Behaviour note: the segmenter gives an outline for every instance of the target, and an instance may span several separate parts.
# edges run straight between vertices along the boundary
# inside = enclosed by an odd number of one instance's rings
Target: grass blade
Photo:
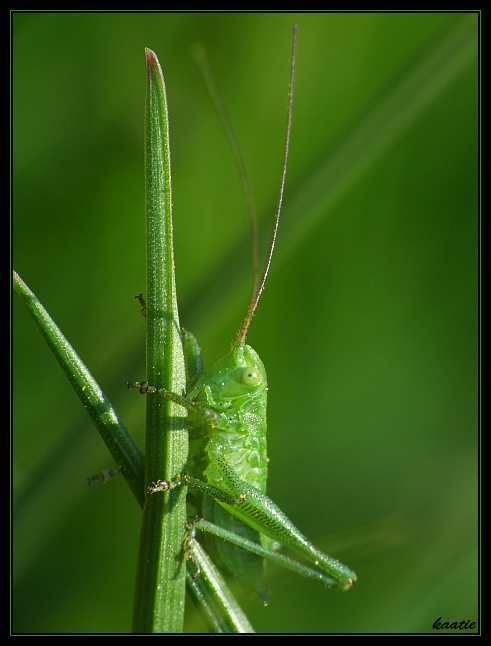
[[[181,394],[185,387],[185,373],[176,298],[172,241],[172,225],[170,157],[166,95],[163,76],[155,54],[146,49],[147,89],[145,130],[145,172],[147,251],[147,290],[146,299],[147,343],[146,347],[147,379],[152,384]],[[144,504],[134,601],[133,631],[137,633],[176,633],[182,631],[183,623],[185,584],[185,566],[182,550],[186,517],[185,499],[186,493],[184,486],[165,496],[148,496]],[[149,482],[161,478],[172,478],[185,467],[188,450],[186,411],[179,406],[158,397],[148,397],[146,403],[147,418],[146,431],[145,481]]]
[[[28,309],[49,346],[106,444],[117,465],[121,465],[122,472],[140,505],[143,505],[144,498],[143,475],[143,454],[124,425],[119,419],[111,404],[78,355],[35,295],[14,270],[13,281],[15,290]]]

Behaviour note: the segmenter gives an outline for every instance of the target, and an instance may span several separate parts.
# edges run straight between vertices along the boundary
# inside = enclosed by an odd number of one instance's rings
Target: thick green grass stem
[[[147,342],[146,346],[147,380],[156,386],[180,393],[185,390],[185,371],[177,308],[172,241],[172,205],[167,105],[164,81],[159,63],[154,53],[146,49],[147,87],[145,123],[145,171],[147,258],[147,287],[146,300]],[[185,565],[182,554],[186,516],[185,501],[186,491],[184,486],[166,496],[146,496],[143,512],[134,599],[133,633],[180,633],[183,627],[185,584]],[[146,483],[162,478],[172,478],[185,468],[188,450],[186,412],[179,406],[158,397],[147,397],[145,476]]]

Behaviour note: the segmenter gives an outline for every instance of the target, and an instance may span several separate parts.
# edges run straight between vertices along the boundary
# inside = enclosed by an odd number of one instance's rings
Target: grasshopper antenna
[[[247,208],[253,245],[254,279],[251,297],[245,317],[233,341],[233,347],[242,347],[245,343],[249,327],[255,312],[266,281],[273,253],[281,208],[285,181],[290,135],[296,51],[296,41],[297,27],[296,22],[293,27],[292,50],[285,145],[279,196],[275,216],[273,230],[265,266],[261,279],[259,279],[259,248],[257,218],[254,201],[245,163],[236,134],[211,72],[204,48],[198,43],[193,48],[192,55],[197,65],[207,92],[227,137],[238,171],[243,194]]]
[[[296,22],[293,27],[292,50],[289,88],[286,132],[283,161],[279,193],[271,239],[264,270],[259,283],[255,277],[252,295],[245,317],[240,328],[236,334],[232,346],[234,348],[240,348],[244,346],[249,328],[254,315],[266,281],[272,258],[279,222],[285,182],[290,136],[293,95],[293,87],[295,71],[296,49],[297,27]]]
[[[257,220],[257,215],[251,186],[244,159],[236,133],[217,86],[209,64],[205,48],[199,43],[195,43],[192,52],[192,56],[197,66],[206,90],[224,131],[231,150],[238,173],[242,191],[246,205],[250,227],[253,250],[253,259],[254,275],[253,294],[257,292],[259,284],[259,244]]]

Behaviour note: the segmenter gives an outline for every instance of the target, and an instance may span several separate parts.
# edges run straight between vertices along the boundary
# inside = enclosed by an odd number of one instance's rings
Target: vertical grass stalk
[[[172,240],[172,212],[170,154],[167,105],[164,80],[158,60],[153,52],[146,48],[147,80],[145,126],[145,180],[146,202],[147,268],[146,318],[147,326],[146,361],[146,378],[151,384],[179,393],[185,389],[185,372],[177,307]],[[185,588],[185,565],[182,552],[185,523],[185,487],[181,487],[161,496],[146,496],[143,512],[135,590],[133,618],[133,633],[175,633],[182,632]],[[147,397],[146,402],[147,409],[145,461],[145,483],[170,478],[183,471],[187,460],[188,442],[185,409],[159,397]]]

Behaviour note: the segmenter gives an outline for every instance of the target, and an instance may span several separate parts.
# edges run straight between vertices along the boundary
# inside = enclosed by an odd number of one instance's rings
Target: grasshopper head
[[[211,387],[213,395],[216,400],[233,400],[245,396],[249,397],[255,393],[262,392],[267,388],[265,367],[257,354],[248,344],[238,348],[234,348],[220,360],[213,365],[207,373],[207,382]]]

